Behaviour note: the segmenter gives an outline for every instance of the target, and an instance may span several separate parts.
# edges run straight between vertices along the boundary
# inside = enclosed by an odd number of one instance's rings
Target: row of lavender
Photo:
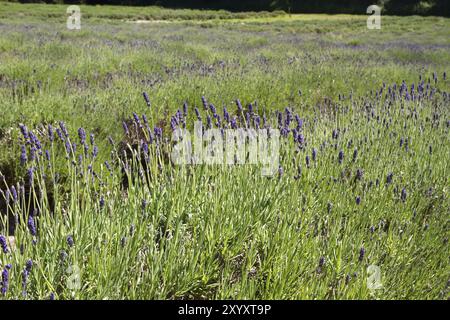
[[[224,107],[221,111],[204,97],[201,98],[202,108],[194,107],[192,113],[187,103],[173,115],[167,125],[163,121],[153,125],[144,113],[140,118],[135,112],[131,119],[123,121],[124,136],[122,143],[125,147],[121,149],[110,137],[109,141],[112,149],[111,158],[100,160],[98,145],[94,134],[87,135],[85,128],[79,128],[75,137],[61,120],[57,126],[47,125],[46,132],[31,130],[23,124],[19,125],[21,149],[18,161],[27,173],[23,180],[9,186],[4,177],[0,200],[5,211],[2,215],[2,230],[14,225],[13,231],[28,230],[34,246],[39,240],[39,232],[46,232],[38,229],[40,215],[51,212],[53,208],[46,208],[49,204],[45,181],[50,181],[53,186],[59,183],[61,175],[66,175],[66,179],[89,179],[106,188],[115,186],[105,180],[112,176],[120,180],[124,169],[127,174],[132,174],[127,164],[128,160],[135,160],[143,155],[146,162],[157,161],[158,171],[169,171],[173,168],[170,162],[161,161],[160,153],[171,149],[170,132],[179,127],[188,128],[191,120],[203,121],[205,129],[216,128],[224,129],[251,128],[278,128],[286,141],[287,155],[279,169],[279,176],[283,177],[290,173],[293,178],[299,179],[304,169],[318,169],[319,156],[325,158],[322,168],[332,163],[343,173],[349,166],[345,162],[354,164],[364,151],[369,149],[376,139],[396,136],[396,130],[402,127],[407,133],[411,126],[418,126],[421,132],[428,121],[436,135],[444,133],[444,140],[450,127],[448,111],[450,95],[435,88],[439,78],[434,72],[433,81],[420,78],[418,83],[409,86],[404,82],[390,86],[384,85],[373,94],[358,100],[340,94],[338,103],[327,101],[303,116],[295,113],[288,107],[281,111],[271,112],[253,102],[245,106],[237,99],[235,109]],[[4,265],[2,273],[1,292],[5,297],[8,292],[11,265],[8,261],[11,251],[9,237],[0,234],[0,244],[3,255],[1,260]],[[365,182],[368,187],[392,184],[395,173],[390,171],[385,177],[378,177],[373,181]],[[33,268],[33,259],[28,259],[22,273],[23,293],[26,297],[28,277]],[[411,137],[401,137],[397,138],[399,147],[407,153],[411,144]],[[142,180],[151,175],[152,165],[140,165],[139,174]],[[394,190],[402,202],[407,201],[408,191],[404,186]],[[355,181],[363,181],[365,169],[358,167],[354,175]],[[96,195],[100,211],[105,205],[105,191]],[[67,167],[57,166],[61,152],[65,155]],[[74,238],[68,234],[66,240],[69,248],[74,245]],[[151,111],[151,104],[149,96],[144,91],[143,98]],[[361,246],[358,260],[364,260],[365,248]],[[127,148],[138,152],[128,159],[126,153]],[[340,125],[335,126],[337,114],[344,117]],[[326,261],[323,256],[319,262],[318,270],[322,269]],[[361,195],[356,195],[355,205],[361,205]],[[363,129],[371,135],[358,135],[357,131]],[[429,154],[433,154],[433,147],[430,142],[427,147]],[[445,72],[441,79],[445,84],[447,80]],[[326,128],[332,128],[330,137]],[[13,216],[12,222],[4,218]],[[54,299],[54,292],[49,295]],[[329,176],[332,181],[337,178]],[[417,157],[422,155],[412,154]]]

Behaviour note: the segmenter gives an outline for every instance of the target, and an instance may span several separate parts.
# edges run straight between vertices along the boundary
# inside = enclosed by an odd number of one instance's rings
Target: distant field
[[[58,299],[122,298],[133,299],[227,298],[244,299],[447,299],[449,295],[449,223],[450,85],[450,19],[438,17],[404,17],[382,16],[382,30],[367,30],[365,15],[289,15],[285,13],[232,13],[224,11],[171,10],[154,7],[81,6],[81,30],[66,29],[66,5],[21,5],[0,2],[0,172],[5,178],[0,184],[0,235],[7,236],[14,216],[21,217],[8,252],[0,252],[0,270],[10,263],[10,284],[5,298],[47,299],[52,292]],[[242,128],[259,127],[264,115],[271,127],[285,129],[279,174],[272,178],[261,177],[258,168],[241,166],[231,169],[224,166],[174,167],[164,157],[170,148],[171,129],[184,123],[191,129],[197,107],[206,126],[229,128],[224,106]],[[380,266],[383,288],[371,292],[367,286],[367,266]],[[67,268],[72,265],[81,267],[81,288],[69,288]],[[22,272],[27,259],[35,261],[23,296]],[[69,131],[52,141],[48,133],[49,127]],[[22,184],[26,190],[13,203],[12,184],[19,191]],[[143,166],[140,153],[149,146],[150,161]],[[156,138],[162,129],[159,145],[146,140],[154,134]],[[25,134],[19,124],[32,131],[39,141]],[[30,235],[30,214],[38,232]],[[87,137],[81,140],[79,127],[85,129]],[[143,98],[143,92],[149,95],[150,107]],[[75,245],[71,246],[67,237],[73,237]],[[145,128],[143,113],[150,125]],[[32,168],[34,180],[28,180]]]

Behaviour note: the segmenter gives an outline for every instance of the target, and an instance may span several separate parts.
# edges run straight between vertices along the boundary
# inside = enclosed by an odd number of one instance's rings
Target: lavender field
[[[66,5],[25,5],[0,2],[0,299],[412,299],[448,299],[450,295],[449,233],[450,141],[450,24],[449,18],[409,16],[404,17],[382,16],[381,30],[368,30],[366,15],[289,15],[282,12],[252,13],[97,6],[81,6],[81,30],[68,30]],[[261,175],[262,163],[233,162],[177,164],[173,157],[175,132],[194,131],[195,122],[200,123],[202,134],[216,128],[224,138],[229,132],[270,132],[279,132],[279,162],[273,175]]]

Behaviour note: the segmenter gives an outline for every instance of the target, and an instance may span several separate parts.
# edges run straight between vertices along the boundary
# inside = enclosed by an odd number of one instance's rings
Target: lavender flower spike
[[[340,164],[342,163],[344,158],[344,154],[343,150],[340,150],[338,157],[339,162]]]
[[[69,247],[73,247],[74,243],[74,240],[72,236],[70,235],[68,235],[66,241],[67,239],[67,245],[68,243]]]
[[[30,233],[32,236],[36,236],[37,233],[36,230],[35,222],[33,216],[30,215],[28,221],[28,226]]]
[[[0,246],[3,252],[4,253],[8,253],[7,241],[6,240],[5,236],[1,235],[0,236]]]
[[[2,279],[1,283],[2,285],[0,290],[2,295],[5,296],[8,290],[9,284],[9,273],[8,269],[12,266],[8,265],[7,265],[2,272]]]
[[[145,92],[143,92],[143,96],[146,103],[149,108],[151,107],[151,102],[147,93]]]

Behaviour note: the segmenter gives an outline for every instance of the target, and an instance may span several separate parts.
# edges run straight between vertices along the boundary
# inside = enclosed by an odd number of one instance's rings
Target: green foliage
[[[367,30],[366,15],[268,15],[261,17],[251,13],[207,12],[192,10],[82,6],[82,30],[66,30],[65,6],[0,4],[0,170],[7,182],[0,181],[1,191],[27,181],[26,168],[37,167],[30,193],[6,209],[21,217],[8,253],[0,252],[0,268],[11,262],[9,291],[2,299],[47,299],[52,292],[59,299],[179,299],[184,298],[297,299],[448,299],[449,129],[445,126],[450,108],[442,93],[449,91],[449,80],[443,80],[443,73],[450,70],[450,19],[435,17],[382,17],[382,30]],[[176,112],[187,100],[190,126],[195,118],[193,108],[202,106],[202,94],[222,112],[223,105],[235,114],[235,99],[239,98],[245,106],[256,101],[257,110],[272,119],[275,111],[289,107],[305,120],[303,133],[308,144],[298,152],[290,136],[282,146],[283,177],[261,177],[259,166],[219,166],[173,167],[150,145],[150,165],[143,167],[137,147],[129,160],[130,170],[124,175],[119,141],[129,142],[123,132],[122,121],[130,119],[133,112],[147,115],[152,127]],[[66,152],[64,143],[47,139],[47,124],[57,127],[61,119],[66,123],[71,141],[78,143],[77,129],[81,127],[94,134],[100,153],[94,160],[91,147],[82,162]],[[374,96],[384,85],[417,84],[419,75],[436,90],[434,99],[390,102]],[[19,162],[22,143],[18,123],[26,124],[52,153],[50,162],[44,155],[22,167]],[[371,292],[367,286],[367,266],[380,266],[382,289]],[[26,222],[36,206],[40,210],[36,220],[38,234],[33,239]],[[1,233],[6,235],[9,222],[5,217],[5,194],[0,192]],[[27,259],[35,261],[23,296],[22,274]],[[72,289],[74,270],[68,267],[79,266],[81,288]],[[304,160],[316,147],[318,158],[307,167]],[[340,147],[346,152],[342,166],[336,160]],[[398,145],[401,137],[409,138],[409,150]],[[145,90],[153,104],[149,109],[141,96]],[[357,169],[365,170],[361,181],[354,180]],[[394,172],[393,184],[385,184],[387,173]],[[332,130],[341,129],[340,140],[332,139]],[[409,193],[405,201],[400,200],[402,187]],[[354,147],[360,151],[356,160],[351,160]],[[75,244],[70,248],[66,237],[73,236]],[[145,172],[144,180],[135,174],[141,169]],[[359,260],[361,246],[365,248],[365,257]],[[355,205],[355,196],[361,196],[361,205]],[[320,258],[325,258],[323,267],[318,269]],[[115,142],[113,146],[107,142],[110,135]],[[125,179],[130,188],[122,188]],[[112,172],[105,167],[108,159]],[[437,84],[431,73],[437,73]]]

